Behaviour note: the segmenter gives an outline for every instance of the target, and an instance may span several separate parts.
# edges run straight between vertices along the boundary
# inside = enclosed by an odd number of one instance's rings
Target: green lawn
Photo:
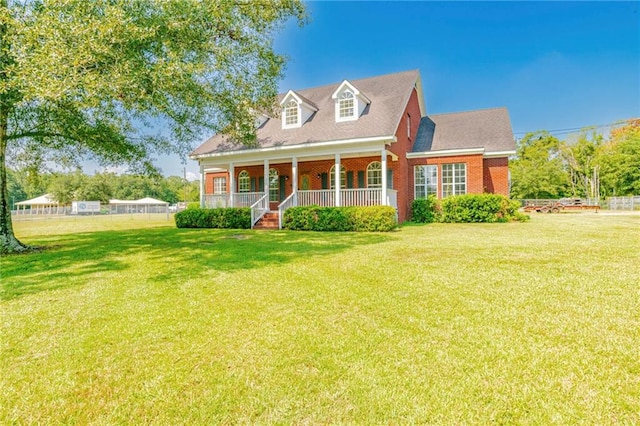
[[[639,424],[640,416],[640,215],[581,214],[534,215],[528,223],[407,226],[395,233],[357,234],[176,229],[166,218],[85,218],[15,222],[16,232],[25,242],[49,247],[45,252],[1,258],[0,424],[217,424],[221,423],[298,424],[354,423],[359,424]]]

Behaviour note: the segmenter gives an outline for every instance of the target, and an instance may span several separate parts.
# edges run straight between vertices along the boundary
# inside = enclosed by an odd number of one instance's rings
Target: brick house
[[[515,154],[515,144],[507,109],[500,108],[427,116],[419,71],[415,70],[296,91],[291,90],[279,97],[282,113],[279,118],[260,116],[256,119],[258,148],[250,148],[233,142],[223,135],[214,135],[191,153],[190,158],[199,162],[201,174],[201,203],[202,207],[252,206],[252,223],[258,223],[265,215],[280,216],[287,208],[297,205],[347,206],[354,205],[390,205],[397,208],[399,222],[409,219],[411,204],[414,198],[433,194],[439,197],[469,193],[495,193],[509,195],[508,156]]]

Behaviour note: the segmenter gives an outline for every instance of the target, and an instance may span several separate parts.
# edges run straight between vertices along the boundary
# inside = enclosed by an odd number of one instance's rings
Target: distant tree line
[[[62,204],[69,204],[73,201],[99,201],[106,204],[111,199],[133,200],[148,197],[156,198],[172,204],[183,201],[190,202],[199,201],[199,182],[190,182],[181,177],[175,176],[170,177],[118,174],[105,172],[88,175],[80,171],[63,173],[55,172],[39,173],[35,170],[26,169],[22,170],[15,170],[9,169],[7,174],[9,198],[12,208],[17,202],[36,197],[48,193],[57,201]]]
[[[545,131],[527,133],[517,144],[516,157],[510,161],[511,181],[511,197],[518,199],[537,199],[571,197],[592,198],[615,196],[640,195],[640,118],[627,121],[611,130],[609,136],[601,135],[594,131],[585,130],[574,139],[562,141]]]

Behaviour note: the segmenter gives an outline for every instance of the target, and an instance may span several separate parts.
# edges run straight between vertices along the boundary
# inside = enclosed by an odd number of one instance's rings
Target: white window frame
[[[301,116],[300,105],[296,101],[292,99],[284,105],[283,110],[282,118],[283,128],[293,128],[300,127],[300,114]],[[295,121],[291,120],[295,117]]]
[[[251,185],[250,180],[250,175],[247,170],[242,170],[238,175],[238,192],[241,193],[246,192],[250,192]]]
[[[331,168],[329,172],[329,186],[331,190],[335,189],[335,163]],[[341,163],[340,168],[341,168],[340,173],[340,179],[341,189],[346,189],[346,171],[345,167]]]
[[[438,192],[438,165],[416,165],[414,168],[414,199],[425,198],[431,195],[437,196]]]
[[[213,193],[216,194],[223,194],[227,193],[227,178],[225,177],[214,177],[213,182]]]
[[[347,121],[356,118],[356,113],[357,103],[355,95],[349,90],[345,90],[339,95],[338,100],[338,117],[339,121]]]
[[[442,164],[442,198],[454,195],[462,195],[467,193],[467,167],[466,163],[451,163],[449,164]]]
[[[280,202],[280,196],[279,175],[278,170],[274,168],[269,168],[269,202]]]
[[[372,161],[374,162],[369,163],[366,170],[366,184],[367,188],[382,188],[382,166],[381,162],[377,161]]]

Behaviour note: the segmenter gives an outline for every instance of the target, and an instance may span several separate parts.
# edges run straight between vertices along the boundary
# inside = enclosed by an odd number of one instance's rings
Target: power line
[[[553,135],[562,135],[581,131],[585,130],[587,131],[619,125],[629,120],[620,120],[612,123],[591,126],[577,127],[573,128],[557,129],[551,130],[541,129],[538,131],[545,131]],[[523,131],[521,132],[514,132],[514,135],[524,135],[528,133],[534,133],[531,131]]]

